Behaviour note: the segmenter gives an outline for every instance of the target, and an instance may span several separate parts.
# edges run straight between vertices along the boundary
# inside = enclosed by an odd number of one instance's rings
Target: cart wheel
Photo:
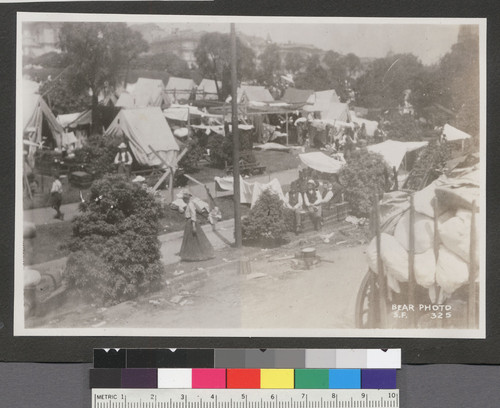
[[[377,306],[378,288],[376,274],[369,269],[368,270],[360,286],[356,300],[355,311],[355,322],[356,328],[376,328],[379,320],[379,311]]]

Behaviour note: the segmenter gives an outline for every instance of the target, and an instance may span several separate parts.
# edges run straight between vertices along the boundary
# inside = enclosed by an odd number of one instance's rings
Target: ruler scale
[[[395,389],[266,389],[251,390],[247,389],[116,389],[92,389],[92,408],[196,408],[200,407],[219,408],[358,408],[399,408],[399,390]]]

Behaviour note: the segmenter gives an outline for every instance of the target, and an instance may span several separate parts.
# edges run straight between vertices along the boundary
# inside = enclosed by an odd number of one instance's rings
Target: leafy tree
[[[357,99],[360,105],[369,108],[380,108],[385,109],[396,108],[403,104],[403,92],[409,88],[412,92],[412,98],[411,102],[418,111],[422,106],[421,102],[425,87],[422,81],[422,78],[426,70],[418,58],[412,54],[398,54],[396,55],[389,55],[384,58],[377,59],[371,63],[364,74],[357,79],[356,86],[358,93]]]
[[[134,298],[138,295],[158,288],[163,271],[160,259],[160,244],[157,236],[159,219],[161,215],[161,208],[154,196],[141,187],[117,175],[110,175],[93,183],[90,190],[90,195],[80,208],[81,212],[73,221],[73,237],[69,245],[71,253],[67,261],[65,273],[69,286],[78,290],[88,299],[103,304],[111,304]]]
[[[420,152],[405,184],[405,188],[413,190],[419,190],[431,183],[441,175],[446,163],[451,158],[451,151],[449,145],[446,143],[439,143],[435,140],[433,140]]]
[[[301,70],[304,67],[306,60],[305,56],[303,54],[296,52],[290,52],[285,55],[284,62],[285,69],[289,71],[294,74]]]
[[[174,76],[185,77],[190,77],[190,70],[187,62],[172,52],[161,53],[148,55],[141,55],[131,62],[131,69],[144,69],[160,71],[165,71]]]
[[[384,130],[386,133],[388,139],[404,141],[421,141],[425,135],[425,130],[418,120],[410,115],[402,115],[397,111],[392,111],[387,117],[388,121],[384,126]]]
[[[347,74],[347,68],[345,63],[345,59],[341,55],[331,50],[325,54],[323,58],[323,62],[327,67],[328,75],[330,84],[330,88],[335,89],[338,95],[344,100],[347,92],[346,86]]]
[[[72,91],[72,85],[67,77],[62,75],[53,79],[49,79],[41,83],[39,91],[44,98],[55,115],[77,112],[81,112],[87,110],[91,104],[91,96],[86,93],[76,93]]]
[[[452,124],[458,128],[475,136],[479,135],[479,43],[477,38],[469,38],[453,45],[451,51],[442,58],[439,67],[439,81],[441,92],[439,100],[443,105],[448,107],[457,113],[457,117]]]
[[[261,69],[260,78],[261,82],[267,82],[269,85],[273,82],[275,74],[279,72],[281,68],[281,58],[279,52],[279,48],[276,43],[272,43],[267,45],[263,52],[259,57],[261,64]]]
[[[70,65],[68,72],[68,80],[73,86],[73,92],[86,93],[90,89],[92,97],[93,123],[96,130],[100,127],[96,113],[99,93],[108,86],[114,87],[120,80],[120,74],[125,66],[128,71],[129,63],[142,52],[147,51],[148,46],[140,33],[132,30],[124,23],[93,23],[81,22],[75,23],[71,22],[62,24],[59,36],[61,50],[67,54]]]
[[[287,227],[285,223],[284,208],[283,203],[278,195],[269,190],[264,190],[252,209],[250,211],[247,217],[243,218],[242,223],[242,232],[243,240],[254,243],[258,243],[263,246],[272,246],[282,242],[287,231]]]
[[[344,195],[345,199],[349,204],[352,214],[359,217],[368,217],[372,208],[373,198],[381,196],[386,190],[390,181],[390,176],[391,172],[382,156],[376,153],[369,152],[366,148],[353,152],[348,162],[341,170],[339,174],[340,183],[344,186]]]
[[[211,32],[202,36],[195,52],[197,64],[202,74],[207,78],[215,80],[219,100],[224,100],[231,92],[231,42],[230,35],[217,32]],[[253,79],[255,68],[255,55],[252,49],[247,46],[237,37],[236,39],[237,55],[237,67],[238,79]],[[220,90],[217,81],[221,81],[222,85]]]
[[[313,55],[309,57],[306,63],[304,72],[301,72],[297,74],[294,81],[297,88],[302,89],[311,89],[315,91],[319,91],[331,89],[331,83],[329,75],[327,71],[321,64],[319,56]]]
[[[361,62],[358,56],[352,53],[348,53],[343,59],[347,74],[350,78],[354,78],[356,74],[361,67]]]

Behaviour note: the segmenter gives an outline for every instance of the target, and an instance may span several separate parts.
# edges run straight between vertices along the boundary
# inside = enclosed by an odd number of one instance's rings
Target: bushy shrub
[[[93,175],[94,178],[100,178],[105,174],[115,172],[116,168],[114,164],[114,159],[119,150],[117,146],[122,142],[122,138],[105,138],[98,135],[90,137],[84,146],[74,151],[76,162],[84,164],[86,171]]]
[[[369,152],[367,149],[361,149],[352,153],[350,158],[346,165],[342,168],[339,174],[340,183],[344,186],[344,198],[349,204],[351,213],[356,216],[361,217],[368,217],[371,211],[374,197],[379,197],[386,191],[390,185],[391,172],[382,156],[376,153]]]
[[[225,136],[216,134],[211,136],[210,137],[207,147],[210,151],[210,161],[213,166],[217,168],[224,168],[226,164],[231,166],[233,162],[233,142],[232,133]],[[257,161],[252,151],[253,145],[251,139],[251,134],[248,132],[239,132],[240,144],[240,158],[249,163],[253,163]]]
[[[420,190],[432,182],[441,175],[444,167],[451,156],[451,151],[449,145],[446,143],[439,143],[436,141],[431,141],[419,154],[412,170],[406,182],[405,188],[412,190]]]
[[[179,167],[181,167],[186,173],[190,173],[194,172],[198,170],[199,161],[203,158],[205,151],[204,147],[200,144],[197,138],[191,138],[187,141],[186,146],[188,149],[187,153],[183,156],[179,163]]]
[[[248,241],[254,243],[258,243],[264,246],[273,245],[277,244],[283,241],[287,228],[284,219],[284,207],[282,202],[278,195],[266,189],[261,195],[247,216],[242,221],[242,236],[244,241]]]
[[[89,197],[80,206],[81,213],[73,221],[73,236],[69,244],[70,254],[66,267],[66,275],[69,286],[80,290],[88,299],[103,304],[109,304],[133,298],[158,286],[163,271],[160,259],[160,244],[157,236],[158,224],[162,209],[151,193],[117,175],[108,175],[92,184]]]

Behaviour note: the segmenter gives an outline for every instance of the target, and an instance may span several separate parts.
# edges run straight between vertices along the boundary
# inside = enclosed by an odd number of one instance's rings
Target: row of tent
[[[171,114],[175,120],[185,120],[193,108],[199,114],[211,116],[205,112],[199,111],[196,107],[173,105],[165,111],[161,110],[164,100],[165,90],[176,90],[175,85],[184,88],[187,84],[172,77],[173,82],[163,88],[163,81],[141,78],[132,86],[127,87],[127,95],[133,95],[133,106],[125,104],[105,132],[106,136],[122,135],[128,139],[132,152],[140,164],[154,166],[162,163],[151,151],[151,147],[158,152],[167,163],[171,163],[179,147],[166,120]],[[366,124],[368,135],[375,130],[377,123],[356,117],[355,113],[349,110],[348,105],[341,103],[335,91],[331,90],[317,92],[288,88],[281,101],[275,101],[267,89],[257,86],[243,86],[238,89],[239,103],[245,103],[261,110],[264,103],[268,108],[279,107],[286,107],[311,113],[319,112],[321,121],[328,123],[348,123],[354,120]],[[66,134],[65,129],[91,123],[91,111],[55,116],[38,92],[38,84],[23,79],[22,95],[23,119],[23,136],[28,145],[29,155],[33,155],[37,147],[41,145],[43,128],[51,133],[57,147],[62,147]],[[443,132],[449,141],[470,138],[471,136],[446,124]],[[123,98],[124,91],[118,99],[116,107]],[[206,80],[205,85],[210,89],[210,81]]]

